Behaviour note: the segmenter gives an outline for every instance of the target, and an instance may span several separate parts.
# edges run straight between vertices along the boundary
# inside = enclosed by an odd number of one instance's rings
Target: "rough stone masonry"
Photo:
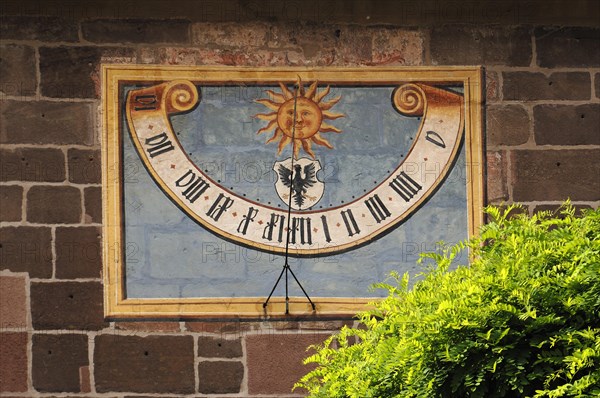
[[[530,213],[553,208],[569,197],[578,208],[599,207],[600,195],[600,4],[594,0],[556,1],[439,2],[435,1],[250,1],[164,2],[156,1],[48,2],[40,1],[4,1],[0,11],[0,393],[4,396],[48,397],[65,393],[88,397],[194,396],[203,397],[302,397],[302,391],[291,392],[292,385],[307,369],[301,363],[307,346],[322,341],[328,334],[353,321],[221,322],[182,321],[106,322],[103,317],[101,242],[100,91],[99,68],[100,62],[150,64],[269,66],[483,65],[485,69],[487,184],[487,202],[495,204],[522,202]]]

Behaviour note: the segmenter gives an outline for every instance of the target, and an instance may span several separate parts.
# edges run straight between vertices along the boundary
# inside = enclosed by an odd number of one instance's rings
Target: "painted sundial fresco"
[[[340,315],[353,313],[383,293],[368,289],[371,284],[384,280],[390,271],[420,273],[416,260],[419,252],[436,249],[440,242],[453,243],[468,237],[481,222],[480,70],[476,68],[434,69],[231,69],[104,66],[103,73],[105,118],[103,148],[106,190],[105,271],[108,316],[271,317],[282,315]],[[287,263],[298,283],[275,284]],[[290,299],[283,303],[288,288]]]

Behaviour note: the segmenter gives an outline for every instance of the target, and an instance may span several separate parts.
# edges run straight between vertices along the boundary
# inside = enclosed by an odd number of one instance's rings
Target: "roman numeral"
[[[166,133],[162,133],[152,137],[145,140],[145,144],[148,146],[147,151],[150,155],[151,159],[152,158],[175,149],[171,142],[167,137]]]
[[[212,218],[217,222],[222,215],[222,214],[228,210],[234,202],[231,198],[227,197],[221,193],[220,193],[218,197],[209,210],[206,215]],[[223,203],[220,202],[223,200]]]
[[[296,244],[296,236],[299,231],[300,244],[307,244],[311,245],[312,243],[311,218],[307,217],[293,217],[291,220],[292,224],[291,231],[291,236],[290,243]]]
[[[392,215],[376,193],[375,195],[369,198],[364,202],[372,215],[375,219],[377,223],[379,223]]]
[[[278,231],[278,237],[277,239],[280,244],[283,240],[283,228],[285,220],[285,216],[272,213],[270,220],[267,224],[263,231],[262,238],[271,241],[273,238],[273,232],[276,227],[279,226]]]
[[[446,145],[442,137],[437,133],[433,131],[427,131],[426,134],[426,140],[442,148],[446,148]]]
[[[247,214],[243,216],[243,220],[240,223],[237,229],[237,232],[242,233],[240,234],[245,235],[247,231],[250,222],[254,222],[255,217],[258,213],[258,209],[254,209],[253,207],[250,207]]]
[[[350,237],[356,234],[360,234],[360,230],[350,209],[342,211],[341,210],[341,214],[349,235]]]
[[[139,105],[134,105],[134,111],[151,110],[156,110],[158,105],[157,99],[156,95],[135,95],[134,98],[134,103]]]
[[[331,242],[330,232],[329,231],[327,219],[325,215],[322,215],[321,218],[322,223],[323,227],[324,235],[325,233],[326,242],[329,243]]]
[[[176,187],[188,187],[181,193],[191,203],[198,199],[210,186],[202,177],[196,175],[192,170],[188,170],[185,174],[178,179],[175,183]]]
[[[389,185],[408,203],[423,187],[415,181],[404,172],[403,171],[391,181]]]

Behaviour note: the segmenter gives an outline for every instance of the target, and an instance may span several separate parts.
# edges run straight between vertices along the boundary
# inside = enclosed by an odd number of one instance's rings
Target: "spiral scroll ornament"
[[[392,94],[392,99],[395,109],[402,114],[408,116],[423,116],[427,104],[426,95],[422,87],[416,84],[409,83],[398,87]]]
[[[165,102],[165,107],[168,113],[179,113],[191,110],[199,102],[199,93],[195,85],[189,81],[183,80],[176,80],[168,84],[165,90],[164,100]]]

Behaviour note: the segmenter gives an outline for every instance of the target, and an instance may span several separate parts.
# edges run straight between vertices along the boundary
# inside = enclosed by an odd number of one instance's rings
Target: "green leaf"
[[[494,221],[482,227],[478,237],[451,247],[441,246],[436,253],[424,253],[420,259],[425,271],[410,289],[408,274],[392,273],[387,280],[373,286],[387,291],[389,296],[374,304],[374,309],[357,315],[362,325],[358,328],[345,328],[317,347],[317,352],[304,361],[318,365],[295,385],[308,390],[311,397],[441,397],[600,397],[600,210],[586,210],[578,218],[568,202],[556,213],[542,212],[530,217],[524,215],[508,216],[517,206],[508,206],[504,211],[490,206],[486,211]],[[462,252],[468,251],[472,263],[449,268]]]

